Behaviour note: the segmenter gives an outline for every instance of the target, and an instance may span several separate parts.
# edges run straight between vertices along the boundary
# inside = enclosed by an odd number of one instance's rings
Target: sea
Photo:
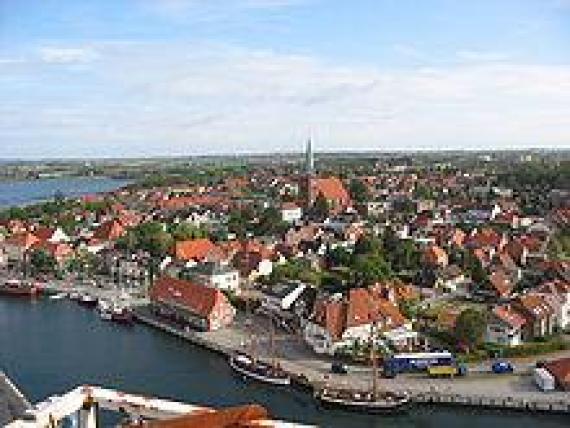
[[[124,180],[101,177],[78,177],[74,178],[69,177],[65,178],[57,178],[17,181],[0,182],[0,209],[12,206],[18,206],[27,205],[43,201],[52,199],[57,195],[61,195],[65,197],[72,197],[95,193],[111,191],[130,183],[128,180]]]

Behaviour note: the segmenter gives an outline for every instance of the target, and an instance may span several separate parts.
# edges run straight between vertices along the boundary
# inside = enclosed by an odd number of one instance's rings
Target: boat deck
[[[26,399],[13,384],[10,380],[4,373],[0,371],[0,426],[6,426],[6,425],[22,415],[26,409],[30,407],[29,403]]]

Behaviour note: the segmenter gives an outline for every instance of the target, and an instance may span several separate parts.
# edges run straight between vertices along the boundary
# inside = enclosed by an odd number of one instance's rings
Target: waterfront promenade
[[[396,391],[406,392],[418,403],[426,403],[535,411],[570,413],[570,393],[561,391],[556,391],[545,393],[538,390],[534,384],[529,368],[531,363],[513,375],[497,375],[489,373],[472,373],[466,377],[451,379],[431,379],[422,374],[412,375],[399,375],[396,379],[380,379],[380,387]],[[312,389],[327,385],[356,389],[366,389],[371,387],[371,369],[363,366],[349,366],[349,375],[336,375],[330,373],[331,358],[314,355],[303,343],[299,336],[282,333],[275,338],[276,352],[282,367],[293,375],[302,386]],[[212,332],[198,332],[181,330],[158,319],[145,307],[141,307],[136,310],[136,315],[139,321],[180,337],[194,344],[224,355],[243,348],[250,338],[250,333],[239,318],[234,327]],[[269,359],[269,339],[262,322],[252,324],[258,328],[257,351],[260,358]]]

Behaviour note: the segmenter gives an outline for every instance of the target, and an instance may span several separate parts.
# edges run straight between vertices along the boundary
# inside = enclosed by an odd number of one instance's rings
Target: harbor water
[[[130,327],[102,321],[94,310],[82,307],[71,301],[42,299],[35,301],[0,296],[0,369],[5,371],[32,402],[66,391],[80,384],[96,384],[131,392],[214,406],[223,406],[247,403],[258,403],[267,407],[273,416],[289,420],[317,424],[323,427],[423,427],[462,427],[467,428],[500,426],[504,428],[556,428],[569,427],[569,416],[558,416],[425,406],[413,408],[408,414],[399,416],[369,416],[319,409],[310,395],[297,391],[245,382],[233,374],[223,358],[163,332],[141,325]]]

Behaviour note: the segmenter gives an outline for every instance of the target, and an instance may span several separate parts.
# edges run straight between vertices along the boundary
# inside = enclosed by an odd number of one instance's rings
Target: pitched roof
[[[491,285],[497,292],[500,296],[505,297],[511,294],[514,287],[514,285],[508,275],[501,271],[495,271],[490,275],[489,280]]]
[[[505,323],[514,328],[520,328],[526,324],[526,319],[509,305],[500,305],[493,308],[492,313],[500,320]]]
[[[122,236],[125,232],[124,227],[116,220],[109,220],[98,227],[93,234],[93,238],[97,240],[104,241],[112,241],[117,239]]]
[[[336,340],[340,339],[346,327],[345,325],[346,315],[346,307],[341,301],[317,301],[315,305],[315,323],[327,330],[333,339]]]
[[[551,361],[545,364],[545,368],[553,375],[559,384],[567,386],[570,385],[570,357],[562,358],[557,360]]]
[[[5,243],[20,247],[25,249],[29,249],[41,240],[33,234],[29,232],[25,232],[16,234],[15,234],[6,239]]]
[[[52,237],[55,232],[55,228],[44,227],[40,227],[34,230],[34,235],[42,241],[47,241]]]
[[[219,258],[222,256],[222,252],[216,245],[206,238],[196,239],[176,242],[173,251],[174,255],[177,259],[186,260],[194,260],[196,261],[208,258]]]
[[[228,300],[220,290],[201,285],[194,282],[170,277],[160,277],[154,284],[150,292],[150,298],[154,301],[160,301],[164,303],[180,305],[203,317],[208,317],[218,302]]]
[[[349,195],[344,185],[341,180],[335,177],[331,177],[329,178],[319,178],[311,180],[311,185],[316,196],[317,195],[321,195],[325,198],[329,200],[335,200],[344,201],[348,202],[350,199]]]
[[[548,316],[553,314],[553,309],[548,303],[543,296],[535,293],[529,293],[519,297],[517,301],[524,310],[528,318],[533,319],[543,319]]]

